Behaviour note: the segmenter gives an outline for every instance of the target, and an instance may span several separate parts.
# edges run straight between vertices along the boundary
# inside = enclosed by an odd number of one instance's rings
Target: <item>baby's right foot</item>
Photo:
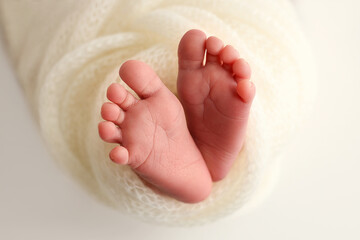
[[[210,174],[200,152],[194,142],[187,128],[183,109],[178,99],[165,86],[152,69],[144,63],[137,61],[127,61],[120,69],[120,76],[138,95],[141,99],[139,100],[119,84],[113,84],[108,88],[107,97],[113,103],[105,103],[102,108],[102,117],[107,121],[99,123],[99,134],[104,141],[121,144],[111,151],[110,158],[115,162],[121,164],[127,164],[146,182],[156,189],[181,201],[191,203],[202,201],[210,194],[212,183]]]
[[[214,181],[220,180],[226,176],[241,149],[245,137],[245,133],[251,104],[255,94],[255,86],[249,81],[251,73],[249,66],[244,60],[239,58],[239,54],[233,47],[229,46],[224,47],[220,39],[213,37],[207,39],[205,33],[198,30],[190,30],[185,34],[180,42],[178,51],[179,59],[178,90],[179,97],[184,107],[189,129],[206,162],[210,172]],[[205,53],[205,49],[207,53],[205,65],[203,64]]]

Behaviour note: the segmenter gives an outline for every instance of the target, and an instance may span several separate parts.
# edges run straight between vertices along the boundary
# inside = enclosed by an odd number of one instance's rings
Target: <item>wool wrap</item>
[[[145,220],[170,225],[193,225],[215,220],[234,212],[240,212],[257,204],[269,191],[275,181],[281,152],[303,121],[311,106],[315,95],[315,76],[311,52],[302,32],[292,4],[286,0],[133,0],[24,0],[20,1],[0,0],[0,15],[2,34],[16,73],[49,149],[59,165],[97,199],[110,206]],[[110,161],[107,154],[116,145],[105,143],[98,137],[97,124],[101,121],[100,110],[102,104],[106,99],[106,88],[115,81],[125,85],[118,76],[118,70],[122,63],[129,59],[142,60],[152,67],[170,90],[176,94],[177,64],[177,46],[183,34],[193,28],[202,30],[209,36],[214,35],[238,49],[241,56],[248,61],[252,69],[252,80],[256,86],[257,92],[250,115],[245,143],[228,176],[223,180],[214,184],[213,191],[208,199],[198,204],[186,204],[155,193],[145,185],[128,166],[121,166]]]

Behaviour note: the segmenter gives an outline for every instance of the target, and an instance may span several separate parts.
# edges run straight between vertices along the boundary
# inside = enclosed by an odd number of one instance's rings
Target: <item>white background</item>
[[[279,182],[270,197],[258,209],[239,217],[231,216],[214,223],[200,227],[186,228],[169,228],[143,223],[100,205],[82,190],[57,168],[45,149],[35,124],[32,119],[19,85],[16,80],[4,52],[4,47],[0,48],[0,174],[0,239],[203,239],[328,239],[360,239],[360,65],[360,2],[356,0],[297,0],[296,5],[317,58],[319,73],[319,90],[316,110],[312,117],[286,151],[286,159],[283,163]]]

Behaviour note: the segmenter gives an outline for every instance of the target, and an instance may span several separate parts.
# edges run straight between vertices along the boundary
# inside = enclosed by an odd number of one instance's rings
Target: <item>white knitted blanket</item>
[[[24,0],[20,1],[0,0],[0,14],[2,31],[19,80],[29,101],[47,144],[57,162],[89,192],[106,204],[149,221],[173,225],[190,225],[214,220],[255,203],[262,196],[267,193],[275,179],[277,164],[284,146],[299,125],[313,100],[315,91],[312,57],[299,25],[292,5],[286,0],[130,0]],[[105,95],[107,86],[114,81],[122,82],[118,76],[119,66],[128,59],[139,59],[151,65],[169,88],[176,94],[177,58],[177,45],[182,35],[191,28],[201,29],[209,35],[216,35],[227,44],[232,44],[251,65],[253,73],[252,80],[258,89],[250,116],[245,144],[229,175],[222,181],[215,184],[211,195],[206,201],[196,204],[186,204],[167,197],[158,195],[144,185],[129,167],[116,165],[108,159],[108,153],[114,145],[104,143],[98,136],[97,125],[100,120],[100,106],[106,99]]]

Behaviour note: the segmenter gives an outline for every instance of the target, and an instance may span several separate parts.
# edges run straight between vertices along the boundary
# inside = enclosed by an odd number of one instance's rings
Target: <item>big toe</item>
[[[148,98],[164,86],[164,85],[152,68],[143,62],[135,60],[130,60],[121,65],[119,72],[119,74],[123,81],[127,83],[128,86],[134,90],[139,97],[144,98]]]
[[[203,31],[193,29],[185,33],[181,40],[179,44],[178,50],[179,66],[180,69],[195,69],[200,68],[203,64],[204,57],[205,51],[206,35]]]

